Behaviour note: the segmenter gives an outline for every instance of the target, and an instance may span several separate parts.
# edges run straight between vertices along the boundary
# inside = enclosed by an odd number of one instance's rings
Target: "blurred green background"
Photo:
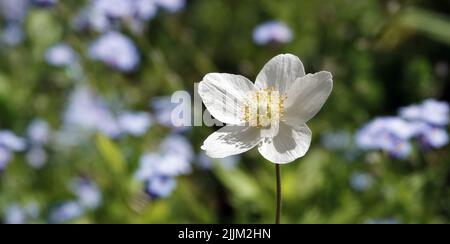
[[[369,0],[365,1],[333,0],[328,1],[216,0],[155,1],[155,12],[139,18],[112,11],[104,20],[92,11],[95,1],[23,1],[24,5],[15,8],[24,12],[21,16],[9,8],[21,1],[0,0],[1,4],[0,81],[0,130],[15,133],[19,138],[5,137],[3,159],[0,151],[0,218],[6,223],[273,223],[275,207],[275,180],[274,165],[263,159],[255,149],[229,161],[223,160],[212,162],[199,152],[204,139],[217,128],[202,127],[172,128],[163,121],[171,107],[162,101],[175,91],[185,90],[192,94],[196,83],[207,73],[214,72],[241,74],[253,80],[266,62],[279,53],[291,53],[300,57],[308,74],[326,69],[334,75],[334,91],[321,111],[309,124],[313,133],[313,142],[306,156],[282,167],[283,204],[282,223],[450,223],[450,149],[447,145],[433,150],[416,149],[406,158],[395,158],[382,151],[360,151],[353,141],[353,134],[366,123],[377,116],[395,115],[399,108],[431,98],[447,102],[450,97],[449,59],[450,55],[450,2],[446,0]],[[186,160],[190,169],[170,178],[177,184],[173,187],[155,183],[152,193],[146,187],[146,182],[136,176],[145,153],[173,150],[179,144],[163,143],[170,135],[188,139]],[[103,118],[108,123],[127,111],[143,111],[151,117],[151,126],[144,133],[115,135],[95,124]],[[268,21],[278,21],[290,29],[292,37],[285,40],[272,40],[263,43],[254,36],[257,27]],[[122,48],[128,43],[112,44],[95,59],[92,44],[112,30],[133,43],[137,56],[133,56],[133,48]],[[30,124],[37,119],[47,122],[49,138],[43,142],[33,139]],[[53,61],[49,49],[59,43],[70,46],[73,52],[56,53]],[[120,68],[122,59],[131,59],[132,68]],[[6,143],[26,144],[14,151]],[[96,22],[107,21],[109,26],[95,27]],[[161,193],[159,187],[166,187],[168,194]],[[96,116],[102,117],[90,122],[84,121]],[[33,149],[40,149],[40,153],[32,154]],[[82,105],[72,105],[81,99]],[[89,109],[92,104],[101,108]],[[13,24],[16,29],[7,31]]]

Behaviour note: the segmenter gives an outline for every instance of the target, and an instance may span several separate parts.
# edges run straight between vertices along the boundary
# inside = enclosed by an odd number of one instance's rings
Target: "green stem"
[[[276,170],[276,186],[277,190],[276,205],[276,211],[275,224],[280,224],[281,210],[282,204],[281,199],[282,201],[281,193],[282,195],[281,188],[281,181],[280,166],[279,164],[275,164]]]

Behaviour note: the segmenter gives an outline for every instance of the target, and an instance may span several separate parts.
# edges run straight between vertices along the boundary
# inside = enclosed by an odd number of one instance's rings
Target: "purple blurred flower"
[[[133,15],[134,13],[134,9],[133,0],[94,0],[92,4],[93,8],[100,13],[101,13],[111,18],[116,18],[129,17]]]
[[[65,223],[71,221],[80,217],[84,214],[84,211],[81,205],[77,202],[73,201],[68,201],[70,202],[65,202],[60,205],[54,209],[53,210],[50,214],[50,215],[49,219],[50,223]]]
[[[121,131],[119,126],[111,111],[106,106],[103,100],[97,96],[87,87],[77,87],[70,96],[68,105],[64,114],[64,125],[69,128],[80,129],[87,131],[92,131],[94,132],[99,131],[110,137],[116,137],[120,135]]]
[[[408,140],[412,138],[418,134],[418,130],[415,125],[397,117],[380,117],[370,122],[357,132],[356,137],[355,135],[356,144],[359,148],[367,150],[383,150],[390,153],[393,156],[400,158],[405,158],[410,154],[412,147]]]
[[[1,34],[1,41],[10,46],[15,46],[21,43],[22,42],[24,38],[24,34],[21,25],[16,23],[11,23],[6,25]]]
[[[400,116],[406,119],[416,121],[421,121],[437,126],[443,126],[448,125],[449,121],[449,104],[445,102],[441,102],[433,99],[427,99],[421,104],[408,106],[400,109]]]
[[[156,0],[91,0],[90,5],[86,8],[76,17],[75,22],[77,29],[82,29],[89,26],[100,32],[104,32],[109,30],[116,29],[123,23],[130,25],[133,30],[137,26],[142,27],[145,21],[152,19],[157,14],[158,8]]]
[[[104,32],[110,29],[111,28],[111,24],[109,19],[105,14],[100,12],[94,8],[89,7],[83,9],[77,14],[73,20],[73,25],[75,29],[80,31],[85,29],[89,27],[99,32]]]
[[[10,131],[0,131],[0,147],[3,147],[12,151],[24,151],[26,147],[26,143],[24,139],[17,136],[12,132]]]
[[[438,128],[431,128],[429,132],[423,134],[422,140],[424,140],[422,142],[434,148],[439,148],[443,147],[448,144],[449,140],[449,137],[447,133],[444,129]]]
[[[185,138],[179,135],[172,135],[164,140],[159,151],[145,154],[141,156],[140,165],[135,174],[135,178],[146,183],[146,192],[153,197],[157,196],[162,197],[168,196],[175,186],[175,181],[174,177],[187,174],[191,172],[192,168],[190,163],[194,155],[190,144]]]
[[[116,119],[111,112],[106,108],[102,108],[104,109],[99,110],[97,126],[98,131],[111,138],[115,138],[119,137],[122,133],[122,131]]]
[[[440,148],[448,144],[449,139],[448,134],[444,127],[449,123],[450,108],[448,102],[442,102],[432,99],[426,99],[423,103],[416,105],[411,105],[400,109],[399,114],[404,118],[410,121],[416,126],[418,133],[419,141],[424,149],[435,148]]]
[[[161,151],[165,153],[166,154],[177,156],[184,159],[189,162],[193,160],[194,156],[193,148],[192,147],[189,141],[183,136],[177,134],[173,134],[169,136],[163,141],[163,142],[161,146]]]
[[[156,0],[135,0],[135,3],[136,13],[135,13],[139,19],[145,20],[149,20],[153,18],[157,13],[158,8],[157,10]]]
[[[144,181],[149,178],[157,176],[159,174],[158,165],[163,162],[162,161],[162,156],[157,153],[147,153],[143,155],[142,155],[139,162],[139,167],[136,172],[135,175],[136,179],[143,181]]]
[[[171,102],[171,98],[170,96],[167,96],[163,97],[156,97],[151,100],[151,105],[152,107],[155,111],[155,115],[159,123],[172,128],[173,124],[171,122],[171,114],[176,105],[175,104]]]
[[[163,155],[156,153],[149,153],[142,156],[140,162],[140,166],[135,175],[137,179],[146,183],[146,191],[150,196],[155,197],[167,197],[171,193],[174,188],[176,184],[174,177],[191,172],[191,167],[189,163],[185,160],[179,157],[172,155]]]
[[[449,140],[449,137],[447,132],[444,128],[430,125],[422,122],[417,123],[417,125],[419,132],[419,140],[423,148],[427,149],[432,148],[441,148],[448,144]]]
[[[71,125],[79,126],[83,128],[96,129],[99,120],[97,111],[104,108],[100,104],[102,103],[88,87],[77,87],[71,94],[69,97],[69,102],[64,115],[64,123]]]
[[[22,206],[16,203],[14,203],[10,205],[6,208],[4,222],[6,224],[25,224],[29,222],[31,220],[36,219],[39,217],[40,211],[39,205],[35,202],[30,202],[23,206]]]
[[[25,224],[27,220],[26,214],[24,210],[17,204],[13,204],[6,208],[6,210],[4,219],[4,223],[7,224]]]
[[[92,59],[101,61],[108,65],[121,71],[128,72],[132,71],[139,65],[140,59],[138,51],[134,43],[129,38],[122,34],[118,32],[110,32],[103,35],[90,46],[89,53]]]
[[[140,136],[146,133],[149,128],[152,124],[152,122],[151,118],[149,114],[145,112],[128,112],[121,114],[118,118],[118,122],[121,129],[125,132],[130,134],[134,136]]]
[[[293,34],[291,30],[285,23],[278,21],[270,21],[262,24],[256,27],[253,32],[253,39],[257,44],[261,45],[265,45],[273,42],[276,43],[289,43],[293,38]]]
[[[32,144],[39,145],[44,145],[48,143],[50,139],[50,130],[49,126],[47,122],[41,119],[34,119],[29,125],[27,129],[27,135]]]
[[[41,146],[34,146],[26,152],[26,159],[29,166],[35,169],[39,169],[43,167],[46,163],[48,158],[47,153]]]
[[[154,177],[147,180],[146,185],[146,193],[153,198],[165,198],[169,196],[174,190],[176,186],[176,181],[173,177],[161,176],[157,176],[159,177]]]
[[[186,4],[186,1],[184,0],[154,0],[157,4],[157,5],[166,10],[173,13],[178,12],[184,8]]]
[[[12,158],[12,153],[7,149],[1,146],[0,147],[0,172],[4,170],[7,165],[8,165]]]
[[[45,55],[45,58],[48,64],[59,67],[68,66],[76,62],[78,57],[77,56],[76,52],[67,44],[63,43],[60,43],[55,45],[48,49]]]
[[[153,108],[155,117],[158,122],[159,123],[165,126],[173,129],[178,132],[181,132],[186,130],[190,128],[186,126],[175,126],[172,122],[172,113],[174,109],[178,106],[180,106],[180,104],[174,103],[171,102],[171,97],[169,96],[164,96],[162,97],[157,97],[153,98],[150,102],[150,106]],[[186,104],[186,106],[191,106],[188,104]]]
[[[71,183],[71,189],[73,193],[77,195],[79,203],[84,207],[90,209],[95,209],[99,207],[102,201],[102,195],[99,188],[98,187],[94,182],[83,178],[75,178]]]
[[[22,22],[22,21],[26,15],[28,10],[28,0],[0,0],[0,13],[7,21],[18,22]]]
[[[25,140],[15,135],[12,131],[0,131],[0,171],[4,170],[11,160],[13,156],[12,151],[18,152],[20,151],[24,151],[26,147],[26,143]]]
[[[57,5],[58,0],[31,0],[34,5],[40,7],[51,7],[55,5],[56,3]]]
[[[150,178],[161,176],[169,176],[173,177],[181,175],[191,173],[191,166],[187,160],[178,156],[174,155],[157,153],[148,153],[141,156],[140,165],[135,175],[138,180],[144,181]]]

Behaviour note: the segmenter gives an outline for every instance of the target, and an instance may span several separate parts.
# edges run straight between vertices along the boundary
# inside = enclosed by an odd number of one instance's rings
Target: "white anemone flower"
[[[309,148],[311,142],[312,134],[306,123],[318,113],[331,93],[333,84],[331,73],[324,71],[312,74],[306,74],[302,63],[298,57],[290,54],[283,54],[275,57],[267,63],[257,77],[255,84],[243,76],[223,73],[208,73],[199,84],[198,92],[211,115],[227,125],[210,135],[204,142],[202,148],[211,158],[221,158],[245,152],[257,146],[259,151],[264,158],[276,164],[284,164],[289,163],[305,155]]]

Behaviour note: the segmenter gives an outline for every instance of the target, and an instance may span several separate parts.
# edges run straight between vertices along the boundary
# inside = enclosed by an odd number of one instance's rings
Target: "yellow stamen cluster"
[[[242,109],[243,116],[242,117],[242,121],[246,123],[250,126],[259,128],[269,126],[272,122],[283,120],[284,114],[284,103],[286,96],[279,94],[279,92],[274,90],[274,88],[267,88],[251,92],[248,96],[245,104]]]

